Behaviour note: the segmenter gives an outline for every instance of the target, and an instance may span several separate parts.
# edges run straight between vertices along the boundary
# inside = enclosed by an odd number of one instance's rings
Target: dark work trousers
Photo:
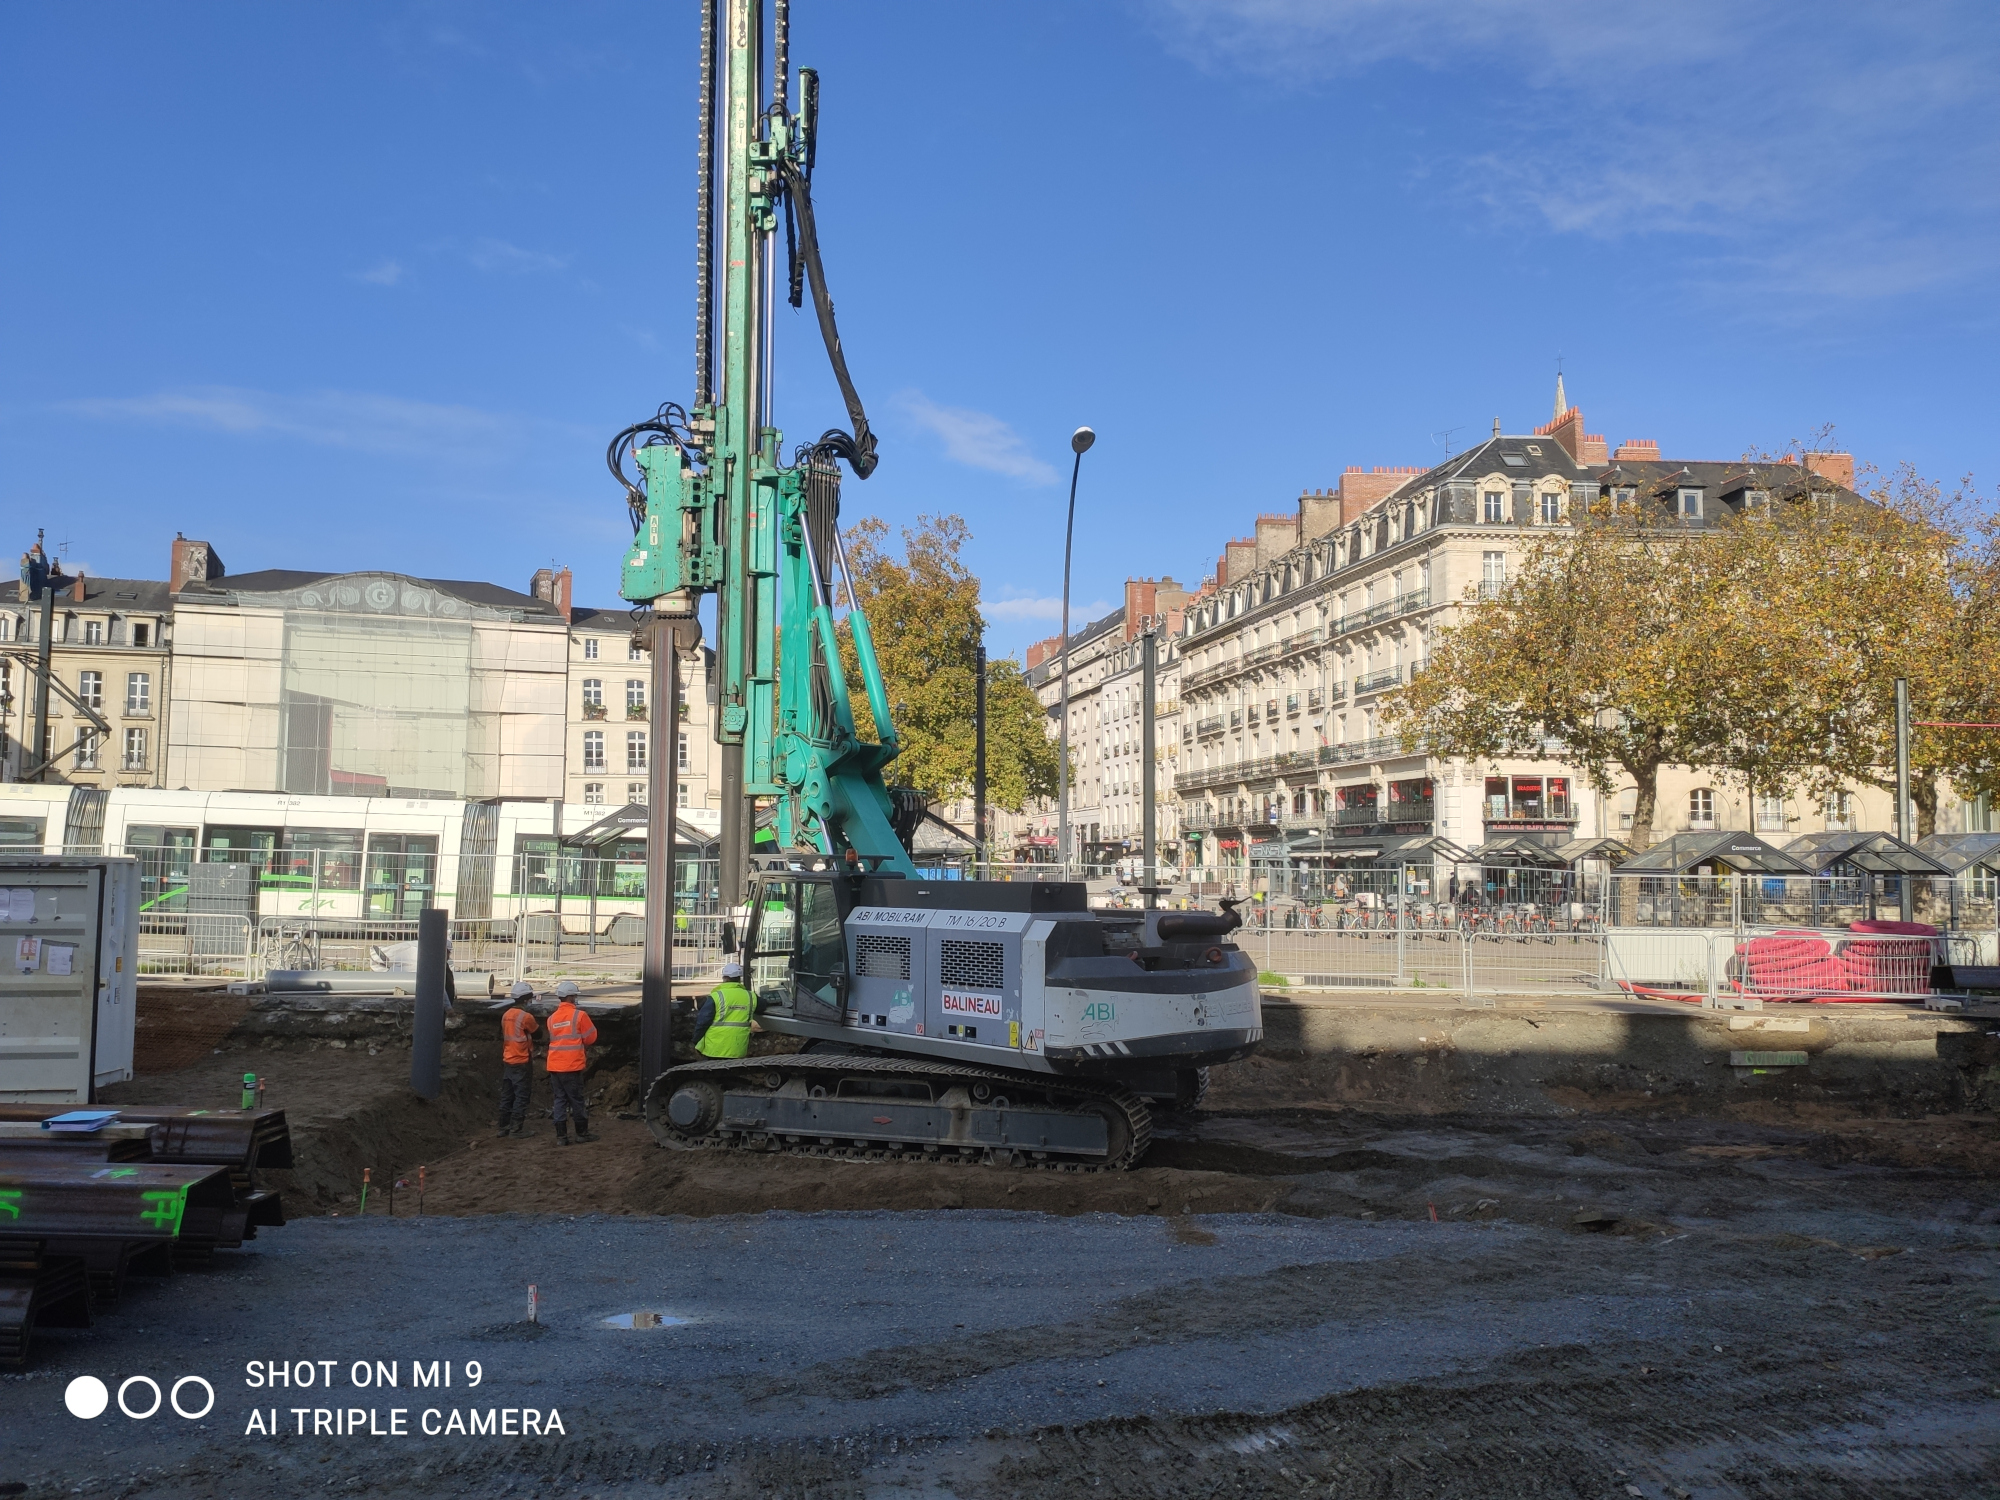
[[[531,1099],[532,1076],[530,1064],[525,1063],[515,1064],[504,1064],[500,1081],[499,1126],[504,1128],[510,1125],[518,1127],[524,1123]]]
[[[588,1131],[588,1118],[583,1085],[584,1073],[580,1070],[568,1072],[551,1072],[547,1075],[553,1087],[554,1099],[552,1119],[559,1123],[567,1119],[573,1120],[580,1131]]]

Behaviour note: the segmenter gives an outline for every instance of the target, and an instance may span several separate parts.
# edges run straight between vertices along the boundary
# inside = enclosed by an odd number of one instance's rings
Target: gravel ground
[[[282,1490],[381,1495],[1235,1495],[1919,1495],[2000,1493],[1995,1231],[1949,1217],[1764,1183],[1764,1207],[1731,1218],[1600,1233],[1529,1225],[1281,1216],[1067,1217],[985,1210],[674,1217],[319,1218],[269,1233],[211,1270],[140,1291],[96,1330],[41,1335],[34,1370],[0,1379],[1,1478],[35,1496],[216,1496]],[[297,1435],[293,1407],[390,1412],[559,1411],[563,1437],[384,1435]],[[207,1378],[217,1395],[207,1420],[68,1417],[63,1392],[80,1375]],[[246,1390],[246,1361],[336,1361],[333,1390]],[[352,1361],[395,1362],[402,1384],[392,1390],[351,1385]],[[412,1390],[411,1362],[451,1361],[452,1389]],[[688,1320],[676,1326],[620,1330],[602,1320],[640,1310]],[[245,1432],[258,1406],[277,1409],[278,1436]],[[522,1324],[528,1283],[540,1287],[540,1332]]]

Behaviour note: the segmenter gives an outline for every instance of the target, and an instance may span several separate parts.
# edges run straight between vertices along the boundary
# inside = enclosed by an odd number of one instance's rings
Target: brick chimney
[[[82,603],[86,602],[86,580],[83,572],[80,569],[73,579],[72,598],[73,602]]]
[[[1025,670],[1031,670],[1059,654],[1062,640],[1060,632],[1054,635],[1032,644],[1027,648],[1025,656]]]
[[[1338,491],[1313,490],[1302,492],[1298,502],[1297,535],[1301,541],[1313,540],[1338,528],[1341,523]]]
[[[177,592],[188,583],[207,583],[224,578],[226,569],[211,545],[205,542],[189,540],[177,532],[171,548],[169,579],[169,592]]]
[[[1149,578],[1128,579],[1125,584],[1124,637],[1128,642],[1136,638],[1147,619],[1163,616],[1176,620],[1190,594],[1169,575],[1156,580]]]
[[[1296,515],[1266,513],[1258,515],[1255,526],[1255,549],[1256,563],[1260,566],[1282,555],[1296,545],[1298,538],[1298,519]]]
[[[1255,569],[1257,562],[1257,546],[1254,538],[1244,539],[1233,539],[1227,543],[1223,557],[1218,566],[1219,577],[1225,582],[1241,580],[1248,577]]]
[[[1340,508],[1340,525],[1348,524],[1423,470],[1415,466],[1377,466],[1367,471],[1358,466],[1348,466],[1343,473],[1339,490]]]
[[[1618,461],[1656,462],[1660,461],[1660,450],[1656,440],[1626,440],[1620,444],[1612,456]]]
[[[572,619],[572,571],[567,568],[556,570],[545,568],[536,570],[532,578],[530,591],[535,597],[551,603],[567,625]]]
[[[1854,487],[1855,469],[1853,454],[1846,452],[1807,452],[1805,456],[1805,466],[1812,472],[1830,480],[1851,491]]]

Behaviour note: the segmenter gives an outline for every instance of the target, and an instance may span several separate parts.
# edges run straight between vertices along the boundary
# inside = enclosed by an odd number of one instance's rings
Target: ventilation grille
[[[944,986],[998,991],[1004,987],[1005,946],[999,942],[945,939],[941,943],[940,982]]]
[[[862,933],[856,935],[856,969],[859,977],[865,977],[907,981],[911,978],[911,939],[908,935]]]

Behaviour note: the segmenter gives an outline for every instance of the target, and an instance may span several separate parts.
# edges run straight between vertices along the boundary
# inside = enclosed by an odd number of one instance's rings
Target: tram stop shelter
[[[1605,921],[1612,926],[1723,926],[1768,920],[1761,912],[1761,903],[1769,899],[1782,909],[1792,895],[1810,896],[1803,885],[1794,893],[1792,881],[1805,881],[1810,873],[1804,863],[1748,832],[1717,831],[1676,833],[1623,861],[1607,882],[1610,888],[1605,905]],[[1802,920],[1788,913],[1769,920]]]
[[[2000,924],[2000,911],[1996,911],[1996,895],[2000,893],[2000,833],[1973,832],[1956,834],[1932,834],[1918,841],[1915,847],[1943,867],[1950,883],[1945,906],[1950,915],[1949,927],[1991,929]],[[1929,883],[1935,893],[1940,882]],[[1923,895],[1924,885],[1918,884],[1918,895]]]

